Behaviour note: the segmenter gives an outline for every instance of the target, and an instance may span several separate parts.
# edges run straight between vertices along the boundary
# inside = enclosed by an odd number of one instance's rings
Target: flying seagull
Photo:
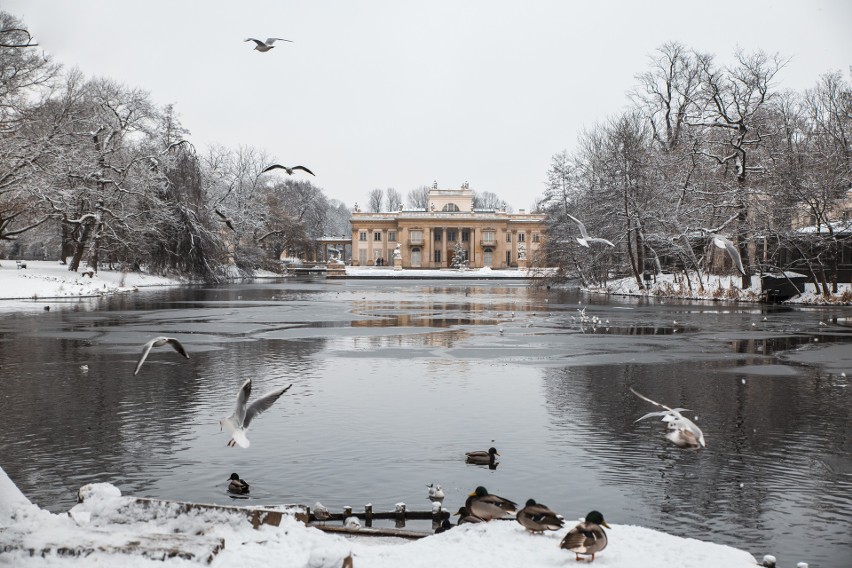
[[[256,45],[254,49],[262,52],[266,52],[276,47],[273,45],[275,41],[283,41],[292,42],[292,40],[285,39],[281,38],[269,38],[264,42],[260,40],[253,38],[246,38],[245,42],[253,41]]]
[[[181,355],[188,359],[190,358],[188,354],[180,342],[174,338],[160,336],[152,339],[143,346],[142,354],[137,364],[134,372],[134,376],[137,375],[152,348],[156,347],[160,347],[168,344]]]
[[[251,379],[247,379],[242,385],[238,392],[234,411],[232,415],[220,421],[220,429],[227,427],[232,436],[227,445],[231,447],[238,445],[243,448],[248,448],[251,444],[245,435],[253,419],[269,409],[279,397],[292,387],[292,384],[287,387],[274,390],[264,394],[247,407],[247,401],[251,393]]]
[[[582,236],[576,238],[578,243],[587,248],[589,248],[589,243],[596,242],[600,242],[612,247],[616,246],[611,242],[603,238],[591,237],[588,234],[585,225],[578,219],[566,213],[567,216],[577,224]]]
[[[214,209],[215,212],[222,220],[232,231],[237,232],[233,224],[233,220],[229,217],[217,209]]]
[[[290,167],[278,164],[273,164],[264,169],[261,173],[265,173],[270,171],[274,169],[281,169],[285,170],[287,174],[292,175],[295,170],[302,170],[306,172],[311,175],[315,175],[312,171],[302,165]]]
[[[702,430],[690,420],[680,413],[689,410],[684,408],[672,408],[652,400],[640,394],[632,388],[629,388],[631,392],[640,398],[657,406],[666,409],[663,411],[651,412],[639,418],[635,422],[654,416],[661,416],[663,421],[668,424],[668,432],[665,436],[680,448],[697,449],[706,447],[705,441]]]
[[[746,275],[742,262],[740,254],[735,245],[730,240],[725,237],[711,233],[710,235],[713,240],[713,244],[720,249],[726,250],[740,274],[744,276]]]

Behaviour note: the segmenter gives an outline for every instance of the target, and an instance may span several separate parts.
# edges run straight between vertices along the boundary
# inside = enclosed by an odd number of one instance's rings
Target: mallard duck
[[[657,406],[665,409],[664,411],[652,412],[645,415],[636,420],[636,422],[652,416],[661,416],[663,421],[667,423],[668,430],[666,437],[676,445],[681,448],[692,449],[700,449],[706,447],[705,441],[702,430],[690,420],[680,413],[687,410],[683,408],[672,408],[652,400],[642,395],[630,387],[631,392],[640,398]]]
[[[494,495],[488,493],[487,489],[482,486],[478,486],[475,491],[469,494],[464,507],[473,515],[483,520],[488,521],[498,518],[506,518],[517,511],[517,504],[507,499]]]
[[[249,485],[246,481],[241,479],[237,473],[232,473],[229,479],[230,481],[227,489],[229,493],[237,494],[241,495],[249,493]]]
[[[562,528],[564,524],[563,520],[553,511],[543,504],[539,504],[533,499],[529,499],[521,510],[517,512],[516,520],[529,531],[542,533],[546,530],[556,531]]]
[[[137,364],[134,372],[134,376],[137,375],[142,365],[145,361],[152,348],[156,347],[160,347],[168,344],[178,353],[188,359],[190,358],[188,354],[182,345],[177,339],[168,337],[160,336],[152,339],[145,344],[142,349],[142,354]]]
[[[560,543],[560,547],[575,553],[577,562],[581,559],[580,554],[592,555],[590,561],[594,561],[595,554],[603,550],[607,545],[607,537],[601,526],[610,528],[604,519],[602,514],[597,511],[592,511],[586,515],[585,520],[577,525],[567,533]]]
[[[438,528],[435,529],[435,534],[439,534],[447,531],[451,529],[452,528],[452,524],[451,523],[448,519],[444,519],[441,523]]]
[[[220,421],[220,430],[226,427],[233,434],[227,445],[231,447],[238,445],[243,448],[248,448],[251,444],[245,435],[253,419],[269,409],[277,399],[291,388],[292,384],[287,387],[274,390],[266,393],[247,406],[247,401],[251,393],[251,379],[247,379],[240,387],[236,400],[235,409],[232,415]]]
[[[493,446],[486,451],[476,451],[466,452],[466,462],[468,463],[480,465],[485,465],[494,464],[496,457],[500,455]]]
[[[478,523],[485,522],[480,518],[475,516],[469,513],[468,509],[465,507],[460,507],[458,511],[453,516],[459,516],[459,520],[457,521],[457,525],[468,523]]]

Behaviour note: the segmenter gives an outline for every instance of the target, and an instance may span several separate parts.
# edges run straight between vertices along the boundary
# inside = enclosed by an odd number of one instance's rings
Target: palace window
[[[394,231],[389,231],[388,234],[388,241],[393,242],[397,241],[396,236],[396,232]]]
[[[435,252],[434,250],[434,262],[439,263],[441,262],[441,252],[440,250],[436,250]]]
[[[506,235],[506,241],[507,243],[511,243],[512,241],[512,236],[510,232],[507,232]]]
[[[525,242],[525,233],[519,233],[518,236],[518,242]]]
[[[540,234],[536,232],[532,233],[532,242],[535,243],[539,243],[540,241]]]
[[[464,228],[461,232],[461,236],[462,242],[469,242],[470,240],[470,230]]]
[[[440,229],[434,229],[434,241],[439,243],[442,239],[442,230]]]
[[[381,241],[381,232],[377,231],[375,232],[374,233],[374,241]]]
[[[497,241],[496,240],[495,231],[491,231],[487,230],[482,232],[482,240],[485,242],[489,242],[493,243]]]
[[[361,231],[359,234],[359,240],[362,241],[366,241],[367,239],[367,232],[365,231]]]
[[[449,204],[444,205],[442,209],[443,212],[456,212],[460,211],[460,209],[456,204],[452,203],[447,203]]]
[[[421,230],[410,230],[409,233],[410,241],[418,243],[421,243],[423,240],[423,235]]]
[[[448,231],[447,229],[447,241],[449,242],[453,242],[457,240],[457,232],[458,231],[449,229]]]

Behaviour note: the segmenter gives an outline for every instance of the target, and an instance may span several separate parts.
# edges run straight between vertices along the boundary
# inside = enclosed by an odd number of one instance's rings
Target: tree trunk
[[[67,259],[73,252],[73,242],[72,235],[73,231],[71,227],[67,222],[67,216],[63,214],[63,218],[61,224],[61,234],[60,257],[59,262],[63,265],[67,264]]]
[[[747,229],[748,215],[748,208],[744,201],[740,205],[738,216],[738,231],[737,246],[745,273],[742,277],[741,282],[741,288],[745,290],[751,287],[752,281],[749,269],[750,263],[750,259],[747,245],[749,233]],[[743,199],[745,199],[745,192],[742,192]]]
[[[77,272],[85,250],[86,244],[91,234],[93,227],[91,223],[84,223],[82,233],[79,240],[76,242],[71,262],[68,269],[70,271]]]

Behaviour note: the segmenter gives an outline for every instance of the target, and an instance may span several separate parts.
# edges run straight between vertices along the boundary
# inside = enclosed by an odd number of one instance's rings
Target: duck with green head
[[[562,528],[564,524],[563,520],[553,511],[546,506],[538,503],[533,499],[528,499],[524,508],[517,512],[516,520],[528,530],[534,533],[542,533],[546,530],[556,531]]]
[[[486,521],[499,518],[507,518],[517,511],[517,504],[507,499],[494,495],[488,493],[487,489],[482,486],[478,486],[468,497],[465,504],[465,507],[469,513]]]
[[[232,473],[229,479],[228,492],[235,494],[243,495],[249,493],[249,484],[245,481],[241,479],[237,473]]]
[[[591,561],[594,561],[595,554],[603,550],[607,545],[607,537],[601,526],[611,528],[605,521],[603,515],[597,511],[591,511],[586,515],[585,520],[577,525],[567,533],[560,543],[560,547],[575,553],[577,561],[581,560],[580,555],[591,555]]]
[[[486,451],[472,451],[465,454],[467,463],[479,465],[490,465],[495,463],[496,457],[500,455],[493,446]]]

